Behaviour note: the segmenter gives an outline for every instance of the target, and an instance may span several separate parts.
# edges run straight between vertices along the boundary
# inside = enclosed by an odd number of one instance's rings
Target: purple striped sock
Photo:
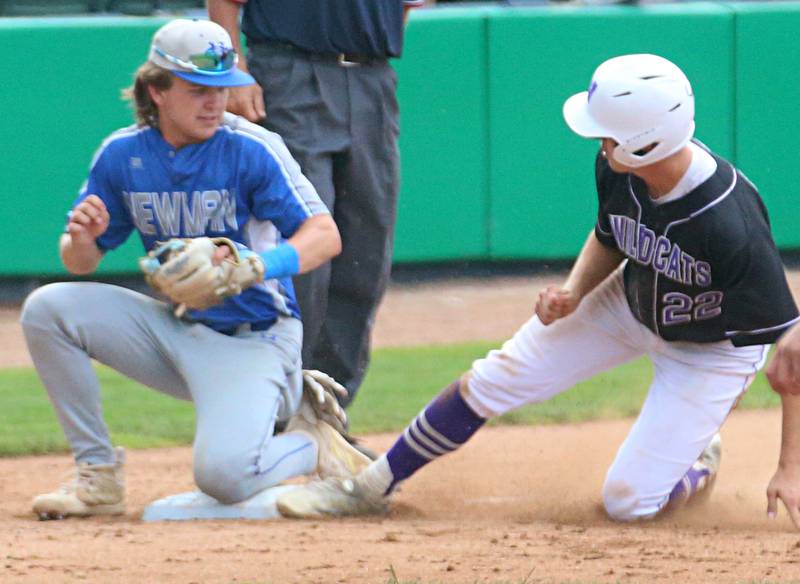
[[[682,479],[674,487],[669,496],[669,502],[674,503],[680,501],[686,501],[696,493],[704,488],[711,473],[708,468],[693,468],[689,469]]]
[[[411,422],[386,455],[393,476],[393,480],[387,491],[387,495],[397,483],[409,477],[424,465],[438,457],[455,450],[467,441],[486,421],[471,410],[464,401],[458,389],[460,383],[456,381],[445,389]]]

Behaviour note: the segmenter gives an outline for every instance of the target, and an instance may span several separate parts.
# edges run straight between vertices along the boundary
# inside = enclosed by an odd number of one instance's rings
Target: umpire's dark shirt
[[[401,0],[249,0],[244,6],[242,30],[249,42],[283,42],[313,53],[338,54],[343,53],[368,57],[399,57],[402,51],[404,3],[418,4]]]

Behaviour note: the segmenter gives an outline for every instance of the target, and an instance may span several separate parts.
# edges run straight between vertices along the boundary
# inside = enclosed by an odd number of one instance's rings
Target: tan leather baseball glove
[[[245,250],[239,250],[232,240],[222,237],[213,238],[201,237],[189,239],[172,239],[159,245],[138,261],[147,283],[177,304],[176,315],[180,316],[185,309],[207,309],[220,303],[224,298],[238,294],[248,287],[264,279],[265,266],[258,254]],[[230,249],[225,258],[217,251],[222,245]]]

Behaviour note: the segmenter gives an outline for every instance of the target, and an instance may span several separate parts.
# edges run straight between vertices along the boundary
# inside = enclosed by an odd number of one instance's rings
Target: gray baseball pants
[[[194,478],[200,490],[224,503],[239,502],[288,478],[312,472],[316,466],[317,446],[307,435],[298,432],[272,436],[276,420],[286,420],[298,407],[302,390],[300,355],[302,328],[298,319],[281,318],[267,331],[254,332],[246,324],[230,337],[202,325],[176,319],[167,304],[121,287],[97,283],[57,283],[38,288],[26,300],[20,320],[35,367],[49,395],[77,462],[93,464],[114,462],[114,452],[103,417],[99,383],[91,364],[91,358],[145,385],[179,399],[192,401],[196,408],[196,431],[194,443]]]
[[[343,67],[333,60],[317,58],[280,45],[250,43],[248,62],[250,71],[263,89],[267,116],[264,126],[282,136],[291,152],[331,212],[342,236],[343,252],[332,261],[294,280],[304,324],[303,362],[307,368],[321,369],[348,387],[351,401],[363,380],[369,359],[370,339],[375,313],[385,291],[390,273],[399,180],[398,123],[399,113],[396,95],[396,74],[387,62],[349,67]]]

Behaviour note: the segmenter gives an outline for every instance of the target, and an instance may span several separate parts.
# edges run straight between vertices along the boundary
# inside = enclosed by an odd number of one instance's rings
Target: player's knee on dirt
[[[635,485],[624,477],[607,477],[603,487],[603,501],[606,512],[613,520],[624,522],[652,518],[656,514],[643,511],[642,494],[636,489]]]
[[[233,504],[241,502],[251,497],[257,492],[279,483],[282,478],[272,477],[261,466],[262,459],[255,456],[253,450],[243,450],[236,448],[226,448],[220,438],[221,447],[198,450],[196,441],[193,468],[195,483],[201,491],[224,504]]]
[[[201,491],[224,504],[233,504],[243,501],[252,494],[245,490],[245,474],[248,464],[244,456],[212,456],[195,454],[194,463],[194,480]]]

